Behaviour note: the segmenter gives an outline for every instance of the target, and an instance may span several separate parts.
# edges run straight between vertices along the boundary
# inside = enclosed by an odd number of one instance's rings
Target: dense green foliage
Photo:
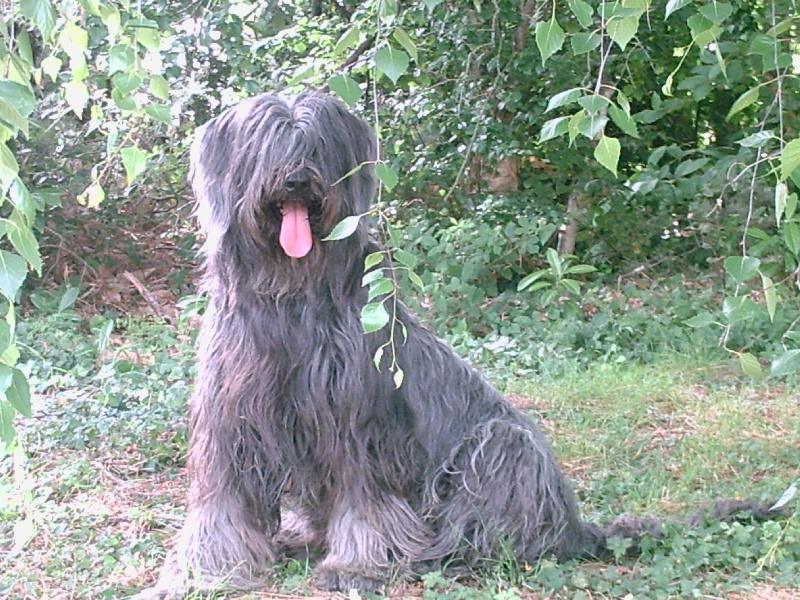
[[[0,434],[10,442],[14,412],[30,415],[30,395],[14,334],[26,270],[42,271],[39,241],[62,200],[92,208],[123,229],[130,204],[166,188],[171,196],[183,197],[185,141],[195,126],[240,98],[266,90],[298,91],[309,86],[329,90],[372,120],[382,140],[383,154],[377,169],[383,188],[376,216],[398,269],[370,274],[371,302],[363,316],[366,331],[386,324],[391,301],[402,289],[435,326],[468,352],[531,372],[560,372],[569,364],[603,360],[648,360],[666,348],[679,353],[734,354],[753,377],[790,375],[800,366],[796,312],[800,237],[797,188],[800,177],[800,61],[798,23],[792,2],[596,0],[473,2],[305,2],[237,0],[217,3],[22,0],[5,15],[0,37],[0,181],[5,196],[0,233],[8,241],[0,251],[0,393]],[[53,296],[45,279],[31,293],[37,309],[68,309],[80,297],[82,280],[73,277]],[[104,263],[93,247],[73,248],[93,269]],[[64,229],[90,213],[65,211]],[[193,233],[176,227],[187,248],[193,246]]]

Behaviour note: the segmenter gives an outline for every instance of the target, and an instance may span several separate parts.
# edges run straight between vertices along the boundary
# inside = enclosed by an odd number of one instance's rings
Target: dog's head
[[[307,93],[290,102],[278,96],[267,94],[245,101],[221,114],[199,130],[192,148],[192,182],[198,202],[198,218],[207,237],[206,252],[214,252],[226,235],[245,236],[263,252],[278,253],[299,260],[310,253],[341,219],[367,211],[376,191],[374,166],[378,151],[375,136],[367,124],[347,111],[341,102],[323,94]]]

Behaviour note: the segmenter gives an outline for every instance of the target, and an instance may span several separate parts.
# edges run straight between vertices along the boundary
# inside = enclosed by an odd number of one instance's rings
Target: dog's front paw
[[[317,575],[316,585],[320,590],[346,592],[353,589],[366,593],[373,592],[381,592],[385,587],[385,580],[379,579],[351,572],[328,570],[324,570]]]

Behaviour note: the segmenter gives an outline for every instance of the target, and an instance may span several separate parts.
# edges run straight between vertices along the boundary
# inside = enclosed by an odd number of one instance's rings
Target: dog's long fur
[[[157,587],[140,597],[163,597],[190,587],[257,586],[286,547],[305,545],[323,558],[317,567],[319,585],[329,589],[376,589],[392,572],[431,568],[446,562],[474,566],[508,553],[530,564],[546,554],[561,559],[605,554],[608,535],[638,536],[650,524],[634,519],[621,519],[603,530],[580,519],[574,495],[537,425],[513,407],[477,372],[418,322],[403,304],[396,305],[395,350],[406,377],[397,389],[387,368],[377,369],[372,357],[389,340],[389,328],[364,335],[359,317],[368,295],[362,284],[365,256],[382,250],[370,236],[368,218],[346,240],[321,241],[342,218],[367,212],[376,192],[376,140],[369,127],[328,96],[308,92],[291,103],[272,95],[259,96],[228,110],[199,130],[192,151],[192,182],[198,202],[198,218],[206,236],[204,289],[211,299],[201,332],[199,377],[191,405],[189,514]],[[314,244],[303,258],[290,258],[278,242],[283,204],[302,201],[308,209]]]

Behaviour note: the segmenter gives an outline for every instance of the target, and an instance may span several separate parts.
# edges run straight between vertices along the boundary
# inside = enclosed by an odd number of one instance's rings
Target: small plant
[[[581,293],[581,283],[570,276],[592,273],[597,270],[594,266],[583,264],[571,264],[578,258],[571,254],[560,255],[552,248],[547,248],[546,253],[546,258],[549,264],[549,268],[536,271],[524,277],[517,286],[518,291],[524,291],[535,292],[541,290],[540,302],[542,306],[546,306],[552,302],[561,294],[567,294],[571,296],[579,297]]]

